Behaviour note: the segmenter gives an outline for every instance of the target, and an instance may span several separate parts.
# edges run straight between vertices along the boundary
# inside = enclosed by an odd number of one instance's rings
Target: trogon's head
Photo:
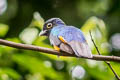
[[[47,20],[43,26],[43,30],[40,32],[39,36],[49,36],[50,32],[52,28],[60,25],[65,25],[65,23],[59,18],[52,18],[48,20]]]

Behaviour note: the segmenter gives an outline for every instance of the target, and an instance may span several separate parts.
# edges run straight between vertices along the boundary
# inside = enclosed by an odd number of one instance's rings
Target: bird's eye
[[[52,28],[52,23],[48,23],[47,26],[48,30],[50,28]]]

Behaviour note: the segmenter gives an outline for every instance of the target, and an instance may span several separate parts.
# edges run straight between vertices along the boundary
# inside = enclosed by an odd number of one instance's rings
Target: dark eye
[[[48,30],[50,28],[52,28],[52,23],[48,23],[47,26]]]

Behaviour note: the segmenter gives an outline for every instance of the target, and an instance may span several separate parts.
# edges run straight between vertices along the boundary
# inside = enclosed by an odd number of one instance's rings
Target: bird
[[[71,54],[75,54],[78,57],[82,57],[91,58],[93,57],[90,47],[89,47],[84,35],[82,31],[78,28],[74,26],[68,25],[67,25],[59,18],[51,18],[46,21],[45,22],[43,26],[43,28],[39,34],[39,36],[47,36],[49,39],[51,44],[54,48],[55,50],[59,51],[63,51],[67,52]]]

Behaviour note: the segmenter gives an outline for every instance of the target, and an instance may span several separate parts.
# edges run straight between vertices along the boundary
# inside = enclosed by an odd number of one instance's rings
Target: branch
[[[109,63],[111,62],[105,61],[104,61],[109,67],[112,71],[117,79],[120,80],[119,76],[117,74],[114,70],[111,64]],[[99,55],[101,55],[101,54],[97,46],[92,37],[91,30],[90,32],[90,36],[93,43]]]
[[[65,56],[74,57],[78,57],[76,55],[64,52],[59,52],[52,49],[41,47],[36,46],[32,45],[17,43],[13,42],[1,39],[0,40],[0,44],[3,45],[12,47],[22,49],[30,50],[42,52],[50,54],[57,55],[59,54],[59,56]],[[89,58],[83,57],[82,58],[94,60],[105,61],[109,61],[120,62],[120,57],[114,56],[107,56],[97,55],[93,55],[93,58]]]

